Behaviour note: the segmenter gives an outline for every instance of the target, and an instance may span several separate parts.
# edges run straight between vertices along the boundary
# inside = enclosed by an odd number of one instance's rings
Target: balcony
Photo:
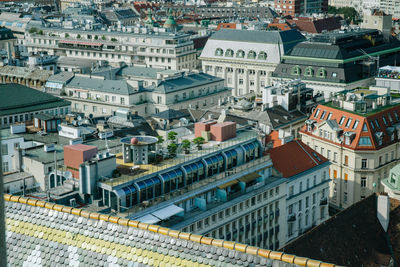
[[[296,219],[296,215],[294,214],[292,214],[288,216],[288,220],[286,221],[290,222],[294,222]]]
[[[325,197],[321,199],[320,202],[320,206],[323,206],[328,204],[328,200],[327,197]]]

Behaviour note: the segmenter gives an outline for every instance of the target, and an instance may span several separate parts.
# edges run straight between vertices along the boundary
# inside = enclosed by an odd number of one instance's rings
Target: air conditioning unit
[[[53,144],[45,144],[44,147],[44,151],[46,152],[50,152],[55,151],[55,145]]]

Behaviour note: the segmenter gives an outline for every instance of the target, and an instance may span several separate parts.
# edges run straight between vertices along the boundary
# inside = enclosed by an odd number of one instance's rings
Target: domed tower
[[[156,22],[154,21],[152,16],[152,12],[151,8],[148,8],[147,13],[147,17],[144,22],[144,25],[147,26],[152,27],[156,26]]]
[[[163,27],[167,29],[171,29],[173,31],[177,28],[177,24],[174,18],[173,14],[172,9],[169,9],[168,14],[169,14],[168,18],[165,22],[163,26]]]

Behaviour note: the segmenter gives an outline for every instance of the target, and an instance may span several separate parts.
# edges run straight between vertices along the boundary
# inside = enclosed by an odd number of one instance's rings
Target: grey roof
[[[156,114],[153,114],[152,117],[164,119],[170,120],[175,119],[177,119],[188,116],[188,114],[186,114],[180,111],[172,109],[167,109],[169,110],[166,110]]]
[[[339,130],[341,129],[337,122],[335,121],[337,120],[327,120],[326,122],[331,129],[337,131],[335,130]]]
[[[92,67],[92,65],[96,64],[96,60],[86,59],[82,58],[66,57],[59,57],[57,63],[57,65],[63,65],[77,67]]]
[[[159,85],[153,88],[150,87],[150,89],[154,89],[155,92],[169,93],[181,90],[183,90],[216,82],[223,81],[223,79],[216,77],[203,73],[195,73],[180,77],[166,80],[162,81]]]
[[[76,76],[67,84],[67,88],[74,88],[85,89],[94,91],[98,91],[111,93],[123,95],[128,95],[132,94],[136,92],[133,87],[128,84],[126,80],[105,80],[97,78],[92,78],[86,77]]]
[[[31,112],[41,110],[49,109],[59,107],[70,106],[70,102],[46,93],[18,84],[0,84],[0,116],[8,115],[12,115],[21,113],[26,112]]]
[[[74,73],[70,72],[62,72],[55,74],[50,77],[49,76],[48,82],[52,82],[65,84],[66,83],[71,79],[74,77]]]
[[[222,29],[211,35],[210,39],[220,40],[235,41],[250,43],[269,43],[276,44],[278,43],[283,44],[295,41],[301,41],[306,39],[300,32],[296,30],[280,31],[260,31],[246,30],[226,29]]]
[[[157,73],[164,71],[164,69],[158,68],[152,68],[136,66],[131,67],[127,66],[123,68],[117,73],[117,75],[124,76],[130,76],[139,77],[156,79],[157,77]]]

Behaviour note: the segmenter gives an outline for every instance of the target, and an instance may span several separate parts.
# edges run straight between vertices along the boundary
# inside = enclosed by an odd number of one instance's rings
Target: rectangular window
[[[336,180],[337,176],[337,170],[333,170],[333,178],[335,178]]]
[[[366,169],[367,167],[367,159],[362,159],[361,166],[362,169]]]
[[[361,177],[361,187],[364,188],[366,187],[367,179],[366,177]]]
[[[359,123],[359,120],[355,120],[355,121],[352,128],[353,130],[356,129]]]
[[[326,110],[325,112],[324,110],[320,118],[322,120],[323,120],[326,114]]]
[[[1,154],[4,155],[8,155],[8,145],[6,144],[2,144],[1,147]]]
[[[293,185],[289,187],[289,196],[292,196],[294,193],[294,186]]]
[[[320,112],[320,109],[317,109],[315,114],[315,118],[317,118]]]
[[[334,113],[330,112],[326,120],[330,120],[332,116],[332,114]]]
[[[348,163],[348,157],[349,156],[345,155],[344,160],[344,165],[346,165],[347,167]]]

